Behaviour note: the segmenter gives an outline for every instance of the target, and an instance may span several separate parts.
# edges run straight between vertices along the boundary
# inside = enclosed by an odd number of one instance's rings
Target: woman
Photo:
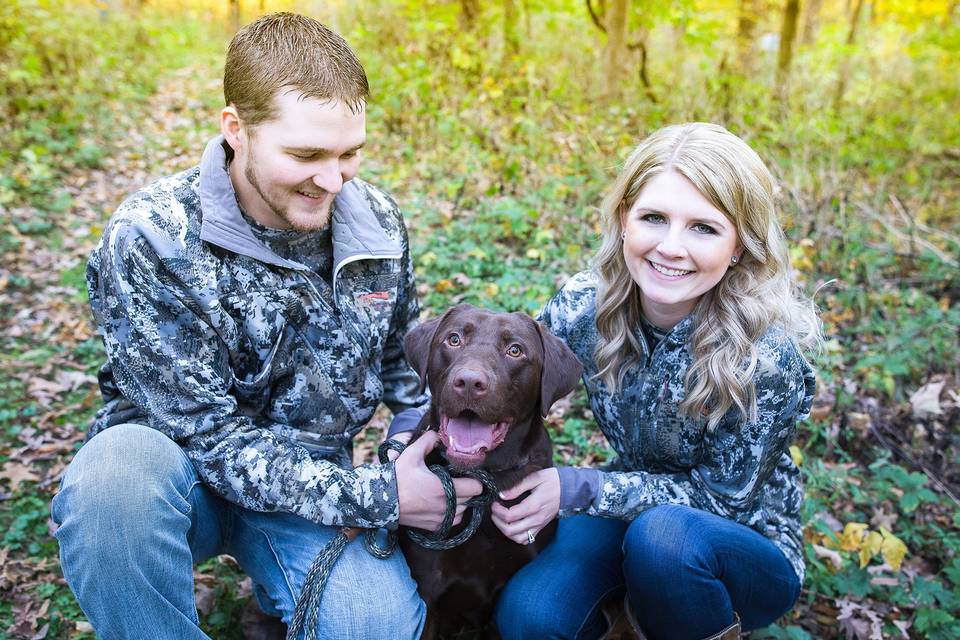
[[[563,516],[554,543],[512,579],[500,599],[497,622],[503,638],[598,638],[606,628],[601,605],[625,591],[627,609],[649,639],[737,638],[741,630],[767,626],[794,606],[804,573],[800,509],[803,497],[800,476],[788,452],[798,421],[809,412],[816,378],[798,346],[816,347],[822,337],[813,305],[794,289],[784,236],[776,219],[773,178],[758,156],[743,141],[717,125],[694,123],[664,128],[650,136],[633,152],[601,205],[603,241],[592,270],[575,275],[545,307],[541,320],[570,345],[585,367],[584,378],[595,419],[619,458],[609,469],[567,468],[540,470],[503,495],[507,500],[532,492],[514,508],[494,505],[493,519],[506,536],[525,544],[553,517]]]

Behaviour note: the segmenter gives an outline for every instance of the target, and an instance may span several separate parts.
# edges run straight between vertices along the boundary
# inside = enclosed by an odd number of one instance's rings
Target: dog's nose
[[[470,399],[475,399],[483,397],[487,394],[489,383],[488,377],[481,371],[466,369],[462,369],[454,375],[453,385],[454,389],[457,394]]]

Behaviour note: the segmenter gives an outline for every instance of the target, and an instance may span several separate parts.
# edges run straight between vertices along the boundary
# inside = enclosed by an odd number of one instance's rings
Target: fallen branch
[[[930,241],[920,237],[905,233],[883,218],[883,216],[875,212],[863,204],[858,204],[859,208],[868,216],[880,223],[890,233],[900,240],[910,244],[915,243],[925,248],[937,256],[940,260],[954,268],[958,268],[958,262],[952,258]]]

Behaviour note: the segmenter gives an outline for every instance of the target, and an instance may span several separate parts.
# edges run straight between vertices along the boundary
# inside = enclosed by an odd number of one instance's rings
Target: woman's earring
[[[735,256],[735,255],[731,257],[730,261],[731,265],[735,265],[737,264],[739,260],[738,256]]]
[[[626,231],[623,231],[621,234],[621,239],[623,242],[626,238]]]

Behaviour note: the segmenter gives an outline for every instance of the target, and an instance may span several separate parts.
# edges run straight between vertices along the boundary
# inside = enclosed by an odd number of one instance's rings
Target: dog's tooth
[[[452,433],[448,433],[449,442],[450,444],[450,448],[456,450],[456,444],[454,435]]]

